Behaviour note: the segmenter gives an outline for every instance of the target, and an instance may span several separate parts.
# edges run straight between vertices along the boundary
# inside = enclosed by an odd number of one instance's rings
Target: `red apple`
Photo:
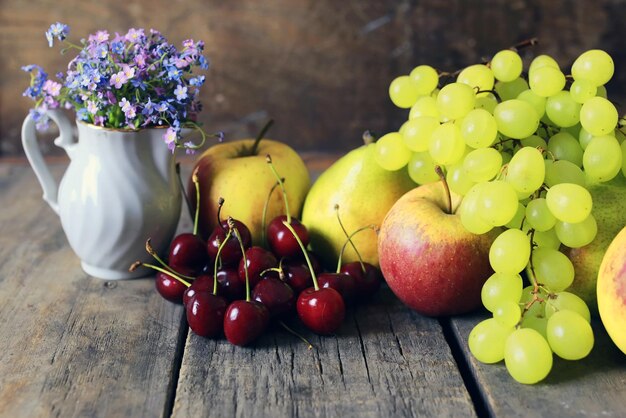
[[[446,189],[440,181],[421,186],[406,193],[393,205],[382,223],[378,241],[378,250],[381,270],[390,288],[403,303],[421,314],[432,316],[454,315],[468,312],[481,306],[481,289],[483,284],[492,273],[488,257],[490,245],[496,236],[495,232],[479,235],[468,232],[462,224],[457,210],[461,201],[461,196],[451,193],[449,205]]]

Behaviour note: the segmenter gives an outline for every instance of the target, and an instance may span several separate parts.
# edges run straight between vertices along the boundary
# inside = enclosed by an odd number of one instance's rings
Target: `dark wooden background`
[[[616,60],[616,76],[609,86],[609,95],[624,112],[626,53],[623,25],[626,20],[626,2],[619,0],[483,0],[411,0],[378,1],[374,0],[239,0],[227,1],[205,0],[63,0],[0,0],[0,156],[18,156],[22,154],[19,138],[21,122],[32,102],[21,96],[29,77],[19,69],[23,64],[38,63],[52,73],[64,68],[69,58],[59,55],[59,48],[49,49],[43,33],[52,22],[60,21],[71,26],[71,38],[76,40],[98,29],[125,32],[131,27],[156,28],[177,44],[188,37],[204,40],[212,64],[202,95],[205,108],[202,118],[208,130],[224,130],[231,139],[253,135],[269,116],[277,121],[270,136],[290,143],[298,150],[343,151],[358,146],[362,131],[366,129],[382,132],[397,129],[407,112],[394,108],[387,95],[388,84],[396,76],[408,72],[418,64],[427,63],[444,70],[454,70],[473,63],[523,39],[537,36],[541,43],[528,54],[549,53],[567,68],[579,53],[590,48],[606,49]],[[59,152],[49,141],[44,144],[47,153]]]

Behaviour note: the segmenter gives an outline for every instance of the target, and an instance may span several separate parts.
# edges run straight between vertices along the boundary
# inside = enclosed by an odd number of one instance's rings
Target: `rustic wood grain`
[[[316,347],[312,350],[292,335],[278,329],[266,334],[250,348],[234,347],[224,340],[208,340],[190,333],[185,350],[173,413],[173,417],[204,416],[270,417],[306,416],[333,417],[348,416],[371,417],[448,416],[471,416],[475,413],[438,322],[412,313],[385,289],[373,303],[350,311],[343,326],[335,336],[320,337],[294,325]]]
[[[164,303],[154,290],[153,279],[109,282],[89,277],[81,270],[78,260],[69,248],[57,217],[41,198],[41,191],[33,173],[28,166],[2,164],[0,168],[0,308],[0,417],[161,417],[167,413],[168,397],[174,386],[173,378],[178,369],[177,348],[181,346],[187,330],[181,325],[182,311],[180,306]],[[53,172],[59,177],[64,165],[54,165]]]
[[[611,53],[618,67],[608,90],[623,108],[626,82],[626,50],[623,46],[623,23],[626,16],[626,3],[620,0],[550,0],[512,1],[508,0],[454,1],[426,0],[363,1],[301,0],[239,1],[193,0],[171,2],[167,0],[105,1],[1,0],[0,5],[0,75],[0,155],[22,155],[19,139],[20,125],[31,102],[21,96],[29,77],[20,70],[21,66],[33,63],[43,65],[51,75],[65,67],[69,57],[59,55],[59,48],[49,49],[43,34],[52,22],[61,21],[71,26],[71,39],[77,40],[99,29],[124,33],[131,27],[152,27],[161,31],[176,45],[188,37],[204,40],[212,65],[201,94],[205,107],[201,118],[208,130],[224,130],[230,139],[253,135],[270,116],[277,120],[270,136],[290,143],[298,150],[347,150],[359,143],[361,132],[367,128],[382,133],[398,129],[407,112],[394,107],[386,95],[391,79],[425,63],[447,71],[475,63],[523,39],[537,36],[541,41],[532,54],[549,53],[566,69],[583,50],[600,47]],[[45,152],[61,152],[47,142]]]
[[[486,365],[479,362],[473,357],[467,348],[467,338],[474,325],[486,317],[483,313],[452,319],[452,330],[458,339],[480,394],[489,413],[497,417],[522,417],[526,418],[551,416],[566,417],[623,417],[626,413],[626,356],[612,343],[600,322],[594,321],[595,346],[588,357],[579,361],[566,361],[555,356],[553,368],[550,374],[544,381],[534,385],[525,385],[516,383],[507,372],[503,362],[493,365]]]

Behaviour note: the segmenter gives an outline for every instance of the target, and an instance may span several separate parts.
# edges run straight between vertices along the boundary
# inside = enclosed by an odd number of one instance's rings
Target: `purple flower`
[[[94,124],[98,126],[104,126],[105,118],[104,116],[98,115],[94,117]]]
[[[57,22],[57,23],[51,25],[49,29],[44,33],[48,41],[49,47],[52,47],[53,45],[54,38],[56,38],[60,41],[63,41],[67,36],[69,32],[69,27],[61,23]]]
[[[196,153],[195,145],[193,142],[189,141],[184,143],[185,151],[187,155],[192,155]]]
[[[138,29],[130,28],[128,32],[125,37],[125,39],[132,43],[140,42],[144,37],[144,30],[142,29]]]
[[[110,35],[109,35],[108,31],[104,30],[99,30],[94,34],[89,36],[88,40],[91,42],[94,42],[98,44],[108,41]]]
[[[121,67],[122,71],[126,77],[128,79],[126,80],[133,78],[135,74],[135,68],[130,66],[127,64],[122,64]]]
[[[191,86],[195,86],[200,87],[204,84],[205,78],[205,76],[197,76],[199,77],[194,77],[190,79],[189,78],[189,83]]]
[[[96,114],[99,109],[97,103],[93,101],[87,101],[87,108],[88,112],[92,114]]]
[[[130,120],[134,119],[136,115],[136,111],[135,106],[133,106],[124,96],[120,102],[119,104],[127,119]]]
[[[55,82],[51,80],[46,80],[44,84],[43,85],[42,90],[50,95],[50,96],[54,97],[59,96],[62,85],[59,83]]]
[[[164,112],[168,111],[169,107],[169,105],[166,101],[162,101],[157,105],[156,110],[159,112]]]
[[[182,85],[183,84],[179,84],[174,91],[177,100],[181,101],[187,98],[188,97],[187,93],[188,89],[187,87]]]
[[[174,66],[169,66],[167,69],[167,76],[169,80],[177,81],[180,80],[181,75],[181,71],[177,68]]]
[[[113,42],[111,45],[111,49],[113,53],[120,55],[124,53],[124,48],[125,50],[124,44],[121,42]]]
[[[124,83],[125,84],[128,80],[128,79],[124,71],[120,71],[112,76],[109,82],[109,84],[114,86],[116,89],[120,89]]]
[[[163,136],[163,138],[168,148],[171,152],[173,152],[176,146],[177,139],[178,135],[176,130],[172,127],[169,127]]]
[[[145,103],[142,112],[142,114],[146,116],[150,115],[154,112],[155,108],[155,106],[153,102],[152,102],[150,98],[148,98],[148,102]]]

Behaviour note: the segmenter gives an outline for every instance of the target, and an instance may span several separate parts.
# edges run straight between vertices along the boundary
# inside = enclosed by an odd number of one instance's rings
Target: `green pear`
[[[575,268],[575,279],[568,291],[576,294],[586,301],[592,312],[597,312],[596,283],[601,262],[610,244],[615,237],[626,224],[626,178],[620,173],[612,181],[592,185],[588,187],[593,199],[592,213],[596,220],[598,228],[597,236],[590,244],[576,249],[567,249],[566,252],[573,263]]]
[[[366,225],[380,226],[389,209],[399,198],[417,185],[410,178],[406,169],[395,171],[387,171],[380,167],[374,159],[375,144],[371,143],[362,146],[349,152],[338,160],[319,176],[311,188],[305,200],[302,215],[302,221],[309,231],[311,248],[319,257],[323,265],[334,271],[342,247],[347,240],[338,222],[335,205],[339,206],[338,211],[342,222],[349,234]],[[378,266],[377,235],[374,230],[367,229],[356,234],[353,238],[354,243],[365,262]],[[358,256],[349,244],[343,255],[343,263],[359,260]]]

